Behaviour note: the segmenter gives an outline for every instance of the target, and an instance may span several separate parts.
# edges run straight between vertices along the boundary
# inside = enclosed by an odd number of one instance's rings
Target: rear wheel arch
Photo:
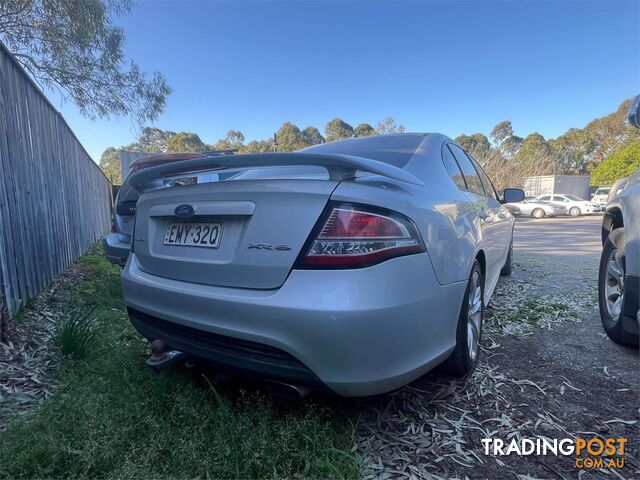
[[[607,210],[605,213],[603,220],[601,235],[602,239],[603,246],[611,231],[620,228],[624,227],[624,223],[621,209],[616,206]]]
[[[480,264],[480,266],[481,272],[484,278],[486,278],[486,259],[485,254],[483,250],[479,250],[474,258],[477,259]]]

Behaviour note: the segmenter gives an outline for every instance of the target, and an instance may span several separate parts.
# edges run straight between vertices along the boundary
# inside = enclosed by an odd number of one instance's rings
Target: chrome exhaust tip
[[[265,380],[264,384],[269,394],[289,400],[298,401],[303,399],[311,393],[312,389],[309,387],[270,380]]]

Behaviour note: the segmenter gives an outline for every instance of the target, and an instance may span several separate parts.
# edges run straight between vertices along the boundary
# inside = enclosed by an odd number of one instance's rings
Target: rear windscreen
[[[303,149],[302,152],[341,154],[356,156],[376,160],[401,168],[405,166],[414,154],[416,150],[424,139],[426,135],[422,134],[407,134],[403,135],[385,135],[366,137],[343,141],[327,143],[314,146]]]

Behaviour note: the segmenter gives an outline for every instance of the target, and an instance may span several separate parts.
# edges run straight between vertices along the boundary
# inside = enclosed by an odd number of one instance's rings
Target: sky
[[[613,112],[624,99],[640,93],[640,1],[514,1],[489,2],[381,1],[332,2],[328,1],[246,2],[138,1],[130,15],[113,20],[126,31],[125,53],[147,72],[162,71],[173,90],[165,110],[153,125],[164,130],[197,132],[205,143],[214,143],[230,129],[242,130],[247,140],[268,138],[287,120],[303,128],[311,124],[323,131],[326,122],[337,116],[354,126],[363,121],[374,125],[390,115],[410,131],[439,132],[454,137],[462,133],[490,133],[494,125],[503,120],[512,120],[515,133],[522,137],[537,130],[547,138],[558,136],[571,127],[584,127],[590,120]],[[81,116],[74,105],[61,103],[52,92],[50,97],[96,162],[105,148],[133,143],[137,133],[129,118],[92,121]]]

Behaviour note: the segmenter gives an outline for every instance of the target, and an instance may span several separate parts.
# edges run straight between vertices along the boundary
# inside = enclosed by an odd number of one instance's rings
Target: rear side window
[[[425,138],[424,134],[399,134],[397,135],[379,135],[326,143],[305,148],[299,151],[307,153],[330,153],[351,155],[375,160],[395,166],[402,169],[409,161]]]
[[[459,189],[463,189],[467,188],[464,178],[460,169],[455,159],[449,149],[445,147],[443,150],[443,156],[442,154],[443,161],[445,168],[452,179]]]
[[[482,168],[474,158],[469,155],[467,155],[472,161],[474,166],[479,174],[480,178],[487,196],[488,196],[498,201],[498,197],[494,187],[491,181],[487,175]]]
[[[467,185],[467,190],[480,195],[486,195],[481,181],[477,171],[466,154],[461,148],[454,144],[449,144],[448,146],[451,150],[462,172]]]
[[[547,201],[551,200],[551,196],[547,195],[546,196],[542,196],[538,198],[541,200]]]

